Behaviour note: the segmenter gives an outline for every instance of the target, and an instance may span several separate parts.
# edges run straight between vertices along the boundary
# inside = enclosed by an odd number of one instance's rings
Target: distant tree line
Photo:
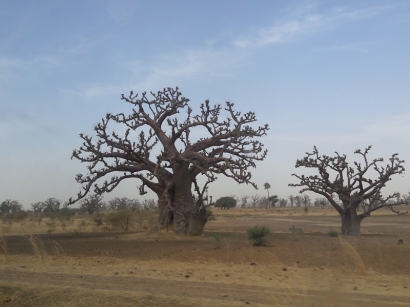
[[[330,202],[325,198],[317,198],[313,200],[307,195],[291,195],[285,198],[280,198],[276,195],[266,197],[255,194],[256,195],[238,197],[234,195],[230,196],[225,196],[220,198],[214,203],[214,207],[224,209],[228,209],[233,207],[248,208],[264,208],[266,209],[278,207],[322,207],[322,208],[331,206]]]
[[[106,211],[127,210],[144,210],[155,209],[157,206],[157,201],[150,199],[141,201],[137,199],[132,199],[125,197],[115,197],[107,202],[103,201],[102,195],[92,194],[81,200],[79,208],[69,208],[67,202],[62,204],[62,201],[56,198],[50,197],[42,201],[32,203],[30,209],[25,211],[30,211],[37,213],[42,213],[49,214],[64,211],[76,211],[85,212],[91,215],[102,210]],[[0,214],[13,214],[24,211],[23,206],[19,201],[8,199],[0,203]]]

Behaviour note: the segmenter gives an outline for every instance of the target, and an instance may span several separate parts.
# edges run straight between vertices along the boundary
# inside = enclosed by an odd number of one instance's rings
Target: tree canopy
[[[236,207],[237,202],[236,199],[230,196],[226,196],[220,198],[216,201],[214,206],[217,208],[226,209],[227,209],[231,208]]]
[[[157,228],[165,228],[172,224],[174,232],[195,235],[201,234],[205,221],[204,194],[209,184],[215,181],[218,175],[224,175],[239,183],[250,184],[256,188],[249,169],[256,166],[255,162],[264,160],[267,153],[259,139],[267,133],[268,125],[253,127],[256,117],[254,112],[242,113],[234,110],[234,104],[227,101],[224,108],[219,104],[213,105],[207,100],[199,106],[199,112],[195,113],[189,104],[189,99],[185,98],[177,87],[164,89],[155,93],[151,92],[151,99],[145,91],[139,96],[131,91],[128,96],[122,95],[121,99],[133,106],[130,114],[119,113],[115,115],[108,113],[94,128],[96,137],[80,134],[83,144],[80,148],[73,151],[72,158],[88,164],[88,174],[78,174],[75,179],[83,186],[75,199],[70,199],[71,204],[83,198],[91,191],[97,194],[110,192],[126,179],[138,179],[142,183],[139,187],[140,194],[146,193],[146,188],[150,189],[157,195],[160,214]],[[204,184],[199,184],[198,176],[204,176]],[[110,130],[113,123],[117,130]]]
[[[21,211],[23,207],[22,206],[18,201],[14,200],[7,199],[0,204],[0,213],[15,213]]]

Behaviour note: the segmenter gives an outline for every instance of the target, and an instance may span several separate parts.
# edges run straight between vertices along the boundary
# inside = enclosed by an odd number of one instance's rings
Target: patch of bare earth
[[[337,216],[299,213],[292,212],[255,214],[249,211],[217,212],[217,219],[207,225],[204,237],[196,238],[184,237],[165,232],[151,233],[140,232],[130,233],[78,233],[44,234],[37,237],[23,236],[3,236],[7,251],[0,254],[0,306],[227,306],[410,306],[410,232],[406,231],[409,218],[392,216],[369,219],[373,224],[363,225],[364,235],[357,237],[331,237],[327,236],[328,224],[338,224]],[[245,233],[246,228],[257,224],[269,226],[273,233],[268,236],[269,246],[255,247],[248,244]],[[292,226],[303,228],[304,233],[293,233],[288,230]],[[389,227],[402,230],[389,232]],[[405,244],[396,244],[400,238]]]

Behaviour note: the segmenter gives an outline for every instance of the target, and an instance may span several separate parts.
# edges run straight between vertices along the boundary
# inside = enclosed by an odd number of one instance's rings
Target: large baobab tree
[[[147,187],[157,195],[159,210],[158,229],[172,227],[175,233],[191,235],[200,235],[206,222],[205,213],[206,209],[204,196],[209,184],[217,179],[217,174],[222,174],[240,183],[250,184],[256,188],[256,184],[251,181],[251,173],[247,170],[256,166],[254,162],[264,160],[267,153],[258,139],[266,134],[269,125],[255,127],[256,116],[254,112],[242,113],[234,110],[234,104],[227,101],[224,109],[220,104],[211,106],[208,100],[201,104],[196,115],[178,88],[167,88],[149,95],[144,92],[140,97],[131,92],[129,96],[122,95],[121,99],[133,106],[130,114],[108,114],[94,128],[96,139],[80,133],[83,144],[79,149],[73,151],[72,157],[88,164],[88,174],[78,174],[75,179],[82,185],[82,189],[74,200],[70,199],[71,204],[85,197],[92,190],[98,194],[112,191],[121,181],[134,177],[142,182],[139,188],[140,194],[145,194]],[[112,124],[120,124],[115,127],[124,134],[111,129]],[[110,175],[111,178],[101,183],[99,179]],[[198,179],[201,174],[204,179],[202,183]]]
[[[371,212],[385,207],[391,209],[393,212],[400,213],[394,209],[394,206],[409,202],[396,193],[383,197],[381,193],[382,189],[394,174],[402,174],[405,170],[403,166],[404,161],[399,159],[397,154],[393,154],[386,166],[379,166],[384,158],[378,158],[373,160],[369,160],[368,156],[371,146],[367,147],[365,151],[357,150],[354,152],[362,157],[363,162],[354,162],[354,167],[350,166],[346,159],[346,155],[341,155],[336,152],[334,157],[324,155],[320,156],[315,145],[313,153],[307,153],[304,158],[296,161],[296,168],[303,167],[316,169],[319,174],[307,176],[292,174],[301,181],[296,184],[289,184],[289,186],[302,187],[301,193],[308,191],[312,191],[325,197],[338,212],[341,218],[341,233],[344,235],[360,235],[360,223],[366,217],[370,216]],[[363,212],[358,213],[359,207],[363,208]],[[336,202],[336,195],[341,203]],[[371,177],[377,177],[372,180]]]

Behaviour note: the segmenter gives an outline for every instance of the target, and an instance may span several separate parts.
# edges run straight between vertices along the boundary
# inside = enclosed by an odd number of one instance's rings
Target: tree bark
[[[157,225],[157,230],[162,230],[164,229],[168,230],[169,226],[173,225],[173,213],[167,205],[167,203],[164,197],[162,196],[158,196],[158,203],[159,213]]]
[[[341,234],[347,236],[355,236],[360,235],[360,224],[363,218],[363,216],[358,216],[356,208],[350,208],[345,210],[345,211],[340,213],[342,225],[341,226]]]
[[[168,229],[171,227],[174,233],[194,236],[200,236],[206,223],[205,214],[205,208],[201,209],[197,207],[191,192],[191,183],[186,180],[180,180],[175,183],[172,191],[171,192],[171,203],[172,207],[169,206],[164,196],[159,197],[159,214],[157,226],[157,230]]]
[[[176,181],[174,188],[173,206],[174,210],[173,215],[173,229],[174,233],[194,236],[198,236],[202,234],[206,222],[205,215],[205,209],[199,210],[196,205],[191,191],[191,187],[192,183],[184,178],[181,178],[181,180]]]

